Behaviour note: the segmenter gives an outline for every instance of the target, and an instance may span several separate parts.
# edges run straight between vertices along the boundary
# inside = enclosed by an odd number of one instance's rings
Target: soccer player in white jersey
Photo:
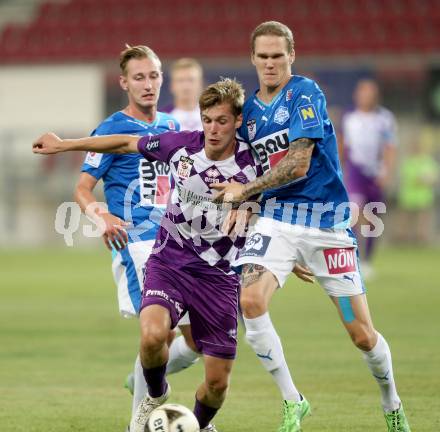
[[[190,58],[181,58],[172,63],[170,70],[170,91],[173,96],[173,105],[165,108],[164,110],[176,118],[180,124],[182,130],[194,131],[203,129],[201,120],[199,104],[199,98],[203,88],[203,70],[201,65],[196,59]]]
[[[144,264],[150,253],[159,227],[159,222],[164,212],[170,190],[169,167],[161,162],[150,162],[138,155],[111,155],[94,152],[87,154],[75,192],[75,197],[81,208],[97,221],[104,224],[103,238],[106,245],[113,252],[112,261],[112,271],[118,290],[119,311],[126,318],[138,316],[140,306]],[[161,59],[147,46],[128,46],[120,55],[120,84],[128,97],[128,104],[124,109],[113,114],[101,123],[91,135],[126,133],[145,135],[155,135],[172,130],[179,130],[179,124],[171,115],[156,111],[162,83]],[[184,317],[179,327],[186,336],[188,344],[181,335],[172,344],[168,373],[173,373],[185,368],[192,364],[198,356],[191,338],[188,318]],[[134,372],[133,405],[132,412],[134,413],[145,392],[146,387],[139,359],[137,357]],[[96,185],[102,178],[108,210],[103,208],[97,203],[93,192]]]
[[[283,286],[293,266],[298,263],[308,267],[332,300],[347,331],[366,362],[380,389],[388,431],[399,432],[410,431],[395,384],[389,346],[381,334],[376,331],[371,320],[356,254],[356,240],[348,228],[350,206],[340,170],[335,133],[327,114],[325,97],[315,81],[291,74],[291,66],[295,58],[292,31],[283,24],[271,21],[259,25],[252,34],[252,61],[256,68],[260,87],[245,103],[240,135],[258,151],[265,174],[249,184],[227,183],[212,185],[219,192],[215,202],[224,201],[238,203],[246,201],[251,195],[263,193],[261,215],[249,230],[248,239],[236,264],[243,265],[241,292],[241,306],[245,320],[247,338],[266,370],[271,373],[284,398],[284,416],[279,432],[297,432],[301,430],[301,421],[310,411],[310,405],[295,386],[285,360],[280,339],[271,321],[268,311],[271,298],[277,289]]]
[[[371,236],[364,237],[358,227],[368,224],[368,220],[364,214],[365,205],[371,202],[384,202],[386,190],[389,186],[393,177],[396,158],[396,120],[390,111],[379,105],[379,89],[377,83],[371,79],[362,79],[357,83],[354,94],[355,109],[344,116],[342,122],[342,132],[344,153],[343,157],[344,177],[351,202],[357,205],[359,209],[359,218],[355,228],[356,233],[359,244],[359,252],[364,277],[372,276],[371,262],[377,237]]]
[[[225,399],[237,343],[237,320],[239,277],[232,270],[230,264],[244,243],[245,233],[240,231],[226,232],[223,228],[231,207],[213,203],[214,192],[209,185],[227,181],[245,183],[255,179],[259,171],[259,165],[248,144],[236,139],[236,129],[241,125],[244,91],[238,83],[228,78],[208,87],[202,94],[200,100],[204,132],[172,132],[150,137],[119,135],[85,138],[74,140],[61,140],[53,134],[46,134],[34,142],[34,152],[45,154],[74,150],[126,153],[140,153],[150,161],[159,160],[169,164],[175,185],[155,245],[155,250],[147,261],[140,317],[141,325],[141,361],[149,390],[130,425],[130,432],[144,432],[146,423],[152,410],[166,401],[171,391],[165,377],[168,354],[167,339],[170,328],[174,328],[185,311],[189,312],[193,337],[198,350],[204,355],[205,381],[197,388],[194,412],[202,431],[217,431],[210,423]]]

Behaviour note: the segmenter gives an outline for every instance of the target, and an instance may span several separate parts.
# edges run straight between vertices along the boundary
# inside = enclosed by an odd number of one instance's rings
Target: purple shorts
[[[345,181],[350,200],[350,201],[355,203],[362,209],[368,202],[383,202],[384,197],[381,188],[376,182],[374,177],[367,176],[363,174],[360,168],[349,162],[347,162],[345,170]]]
[[[237,318],[239,279],[237,275],[227,275],[212,266],[208,275],[206,272],[187,271],[162,263],[158,255],[150,255],[146,265],[144,288],[142,296],[141,310],[150,305],[161,305],[169,310],[173,329],[187,310],[190,318],[192,335],[198,350],[203,354],[226,359],[234,359],[236,354],[237,336]]]

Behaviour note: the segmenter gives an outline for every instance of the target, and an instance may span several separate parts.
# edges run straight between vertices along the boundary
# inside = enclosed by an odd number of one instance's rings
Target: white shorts
[[[305,265],[312,271],[316,279],[330,296],[340,297],[357,295],[365,292],[363,282],[360,274],[357,253],[357,242],[350,230],[342,229],[322,229],[293,225],[268,218],[259,217],[251,222],[245,245],[233,266],[238,266],[249,263],[262,265],[276,277],[281,288],[296,264]]]
[[[156,240],[148,240],[146,241],[139,241],[128,244],[126,248],[118,252],[113,252],[112,259],[112,270],[117,289],[119,308],[120,313],[124,318],[137,317],[139,312],[143,287],[144,273],[144,266],[150,255]],[[187,312],[179,321],[178,325],[190,325],[189,316]]]

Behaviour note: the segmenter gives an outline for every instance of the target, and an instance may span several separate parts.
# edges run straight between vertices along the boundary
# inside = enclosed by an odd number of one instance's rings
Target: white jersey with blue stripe
[[[307,175],[282,186],[265,192],[262,201],[262,215],[287,223],[322,228],[346,226],[349,218],[349,199],[342,181],[342,175],[339,159],[335,131],[327,113],[325,96],[313,80],[300,76],[293,76],[270,104],[263,103],[255,94],[246,101],[243,110],[243,122],[238,134],[251,144],[259,155],[263,169],[266,172],[273,168],[286,154],[290,143],[301,138],[311,138],[315,143],[310,165]]]
[[[166,163],[158,161],[151,162],[146,160],[139,154],[105,154],[88,152],[81,170],[99,179],[103,179],[105,196],[109,210],[113,214],[130,223],[133,226],[127,229],[130,241],[150,240],[155,239],[158,228],[167,203],[170,190],[170,180],[169,175],[170,169]],[[177,121],[169,114],[157,112],[155,122],[147,123],[127,115],[120,111],[111,115],[98,126],[92,135],[124,134],[147,135],[151,136],[170,131],[178,131],[180,127]]]

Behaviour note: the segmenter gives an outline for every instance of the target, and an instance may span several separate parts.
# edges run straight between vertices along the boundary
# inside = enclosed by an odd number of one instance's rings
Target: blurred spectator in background
[[[373,254],[376,237],[363,237],[359,228],[363,225],[371,225],[366,218],[363,211],[366,204],[370,202],[384,202],[386,191],[393,179],[396,156],[396,124],[394,116],[390,111],[379,105],[379,89],[377,83],[371,79],[362,79],[357,83],[354,93],[355,109],[344,115],[342,120],[343,158],[345,180],[351,202],[359,207],[359,219],[354,228],[358,239],[360,257],[362,264],[363,274],[365,278],[372,276],[371,258]]]
[[[199,105],[199,97],[203,88],[203,70],[201,64],[196,60],[192,58],[181,58],[172,64],[170,70],[170,91],[174,98],[174,102],[172,106],[168,106],[163,110],[169,113],[177,119],[181,126],[181,130],[202,130],[202,126]]]
[[[439,164],[432,156],[426,147],[417,141],[411,148],[411,152],[404,160],[400,168],[400,186],[398,196],[398,202],[400,210],[400,223],[398,224],[398,238],[400,240],[412,243],[427,244],[432,240],[434,215],[435,193],[435,187],[439,178]]]

